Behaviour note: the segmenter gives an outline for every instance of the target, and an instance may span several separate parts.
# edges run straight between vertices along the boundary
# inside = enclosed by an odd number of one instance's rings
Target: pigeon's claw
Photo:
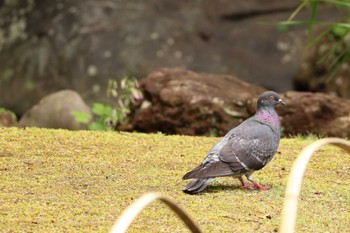
[[[252,175],[253,172],[250,172],[246,174],[247,179],[252,183],[253,187],[255,187],[257,189],[265,191],[269,189],[269,188],[263,186],[259,184],[253,180]],[[242,179],[241,177],[240,181]],[[243,183],[242,184],[243,186]]]
[[[265,191],[267,191],[269,188],[263,186],[259,184],[254,181],[253,183],[252,181],[253,186],[258,189]]]

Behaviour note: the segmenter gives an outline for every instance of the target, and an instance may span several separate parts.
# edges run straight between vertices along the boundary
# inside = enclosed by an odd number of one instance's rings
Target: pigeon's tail
[[[213,179],[214,178],[207,178],[203,179],[193,179],[182,189],[185,193],[192,194],[196,194],[204,190],[209,184]]]
[[[227,163],[219,162],[215,162],[206,166],[206,167],[201,165],[197,167],[191,171],[185,174],[182,179],[202,179],[213,178],[217,177],[230,176],[234,174],[230,167]]]

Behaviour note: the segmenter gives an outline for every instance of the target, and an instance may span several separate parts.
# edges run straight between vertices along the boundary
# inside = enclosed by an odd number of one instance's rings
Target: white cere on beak
[[[283,105],[286,105],[284,101],[281,99],[279,99],[278,102]]]

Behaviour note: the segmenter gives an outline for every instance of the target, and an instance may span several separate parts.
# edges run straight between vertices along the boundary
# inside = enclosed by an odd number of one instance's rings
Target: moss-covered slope
[[[268,166],[255,174],[255,179],[264,185],[271,187],[270,191],[240,190],[238,179],[226,178],[217,179],[205,193],[193,196],[182,193],[181,188],[187,182],[181,180],[182,175],[197,165],[218,138],[178,136],[167,136],[160,134],[116,133],[38,129],[1,128],[0,134],[0,232],[108,232],[123,210],[135,200],[147,192],[159,192],[171,198],[187,210],[204,232],[273,232],[278,230],[286,182],[292,163],[300,151],[314,139],[282,139],[278,153]],[[324,147],[313,158],[308,167],[304,181],[298,215],[297,228],[299,232],[349,232],[350,207],[350,155],[333,147]],[[167,207],[160,203],[154,203],[143,212],[134,222],[128,232],[189,232],[183,224]]]

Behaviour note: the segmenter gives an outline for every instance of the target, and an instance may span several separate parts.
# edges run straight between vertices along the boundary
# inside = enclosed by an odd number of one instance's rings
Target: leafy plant
[[[349,60],[350,56],[350,45],[349,41],[350,37],[350,4],[349,0],[302,0],[300,4],[290,16],[288,20],[280,22],[278,26],[286,27],[294,25],[307,25],[309,41],[308,48],[327,41],[330,46],[327,46],[324,51],[322,56],[319,58],[318,63],[328,63],[331,73],[328,76],[328,80],[332,78],[337,72],[341,66],[343,64]],[[319,9],[320,4],[332,5],[344,11],[346,13],[341,18],[336,21],[327,22],[316,20],[317,13]],[[309,19],[304,21],[302,20],[295,20],[296,16],[305,8],[309,9],[310,13]],[[318,25],[323,29],[315,35],[315,25]]]
[[[92,112],[94,115],[94,119],[88,126],[89,130],[105,131],[117,129],[120,125],[126,124],[128,120],[128,116],[131,112],[131,107],[143,98],[143,95],[139,87],[138,81],[134,78],[126,77],[119,81],[110,79],[108,83],[107,93],[107,97],[111,99],[114,104],[113,106],[106,104],[95,102],[92,108]],[[89,123],[91,119],[90,115],[82,112],[72,112],[71,114],[74,116],[76,121],[82,123]]]

